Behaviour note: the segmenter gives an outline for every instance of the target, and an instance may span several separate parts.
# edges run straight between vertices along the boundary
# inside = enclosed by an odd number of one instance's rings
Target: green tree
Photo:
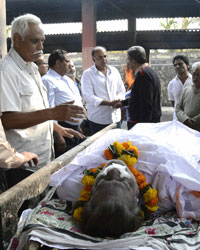
[[[163,27],[165,29],[175,29],[177,26],[177,21],[175,21],[175,18],[166,18],[165,23],[164,22],[160,22],[161,27]]]

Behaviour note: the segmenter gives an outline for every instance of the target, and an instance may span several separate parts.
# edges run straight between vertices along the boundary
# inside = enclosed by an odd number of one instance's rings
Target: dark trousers
[[[98,132],[106,127],[110,125],[111,124],[101,124],[95,123],[89,120],[90,130],[91,128],[92,134],[94,134]],[[118,122],[117,124],[117,128],[121,128],[121,122]]]

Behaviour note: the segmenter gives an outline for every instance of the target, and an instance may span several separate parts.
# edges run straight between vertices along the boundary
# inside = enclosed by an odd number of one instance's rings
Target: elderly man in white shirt
[[[31,14],[27,14],[18,17],[12,22],[11,35],[12,48],[9,52],[0,62],[0,110],[2,113],[2,123],[6,132],[6,136],[12,147],[20,152],[25,151],[29,151],[37,154],[39,158],[38,168],[47,164],[54,157],[53,150],[53,129],[64,136],[70,136],[77,135],[76,131],[70,130],[53,123],[53,120],[58,120],[65,119],[74,122],[74,118],[80,118],[84,112],[82,108],[74,105],[61,105],[54,108],[49,108],[47,97],[46,89],[42,82],[41,77],[38,71],[38,67],[33,62],[35,61],[41,56],[43,48],[43,44],[45,37],[41,25],[41,20],[37,17]]]
[[[93,48],[92,53],[92,58],[94,62],[94,65],[88,69],[84,71],[81,81],[82,91],[83,97],[86,103],[87,110],[88,114],[88,118],[92,132],[95,133],[109,125],[115,122],[120,129],[121,125],[121,110],[113,107],[120,100],[125,99],[125,88],[120,75],[118,71],[115,67],[107,65],[107,57],[106,48],[99,46]]]
[[[72,80],[66,74],[70,69],[70,64],[71,62],[69,56],[65,50],[59,49],[52,51],[48,59],[49,69],[46,75],[42,76],[42,80],[47,89],[48,95],[48,99],[50,107],[55,107],[55,106],[65,102],[70,102],[74,101],[74,104],[83,108],[82,99],[79,91],[77,87]],[[55,146],[56,156],[58,156],[65,151],[67,151],[82,142],[82,139],[77,137],[69,138],[64,138],[56,134],[55,137],[56,138],[55,142],[56,142]],[[80,132],[80,125],[83,119],[79,119],[75,122],[70,122],[64,120],[57,123],[64,127],[73,129],[76,131]],[[60,147],[63,143],[65,147]]]
[[[189,60],[186,56],[180,55],[178,55],[173,58],[173,64],[175,68],[175,70],[177,74],[169,83],[168,86],[168,97],[169,101],[171,101],[173,107],[176,109],[176,105],[178,104],[179,100],[179,99],[184,88],[188,86],[193,84],[192,81],[192,76],[189,72]],[[174,110],[173,119],[173,120],[177,120],[176,113]]]

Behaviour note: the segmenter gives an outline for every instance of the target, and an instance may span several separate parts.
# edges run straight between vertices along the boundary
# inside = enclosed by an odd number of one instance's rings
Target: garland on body
[[[158,193],[157,189],[153,189],[150,184],[147,183],[144,175],[134,168],[134,166],[138,160],[139,155],[137,147],[132,145],[130,141],[120,143],[116,141],[105,150],[104,151],[104,155],[106,160],[117,159],[121,160],[125,162],[129,169],[135,177],[140,191],[140,196],[144,202],[141,206],[142,211],[144,218],[148,218],[151,213],[157,211],[158,207]],[[82,179],[82,183],[84,186],[80,193],[81,195],[77,202],[83,203],[89,201],[91,196],[91,190],[97,176],[101,171],[106,164],[106,162],[96,168],[88,169],[84,170],[84,176]],[[76,220],[81,221],[81,215],[83,206],[79,205],[74,211],[73,215]]]

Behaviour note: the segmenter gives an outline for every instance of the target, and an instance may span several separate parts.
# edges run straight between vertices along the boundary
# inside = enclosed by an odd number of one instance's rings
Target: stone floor
[[[173,115],[174,109],[173,107],[162,107],[162,111],[161,122],[170,121],[173,119]],[[127,129],[126,121],[123,121],[122,126],[123,129]]]

